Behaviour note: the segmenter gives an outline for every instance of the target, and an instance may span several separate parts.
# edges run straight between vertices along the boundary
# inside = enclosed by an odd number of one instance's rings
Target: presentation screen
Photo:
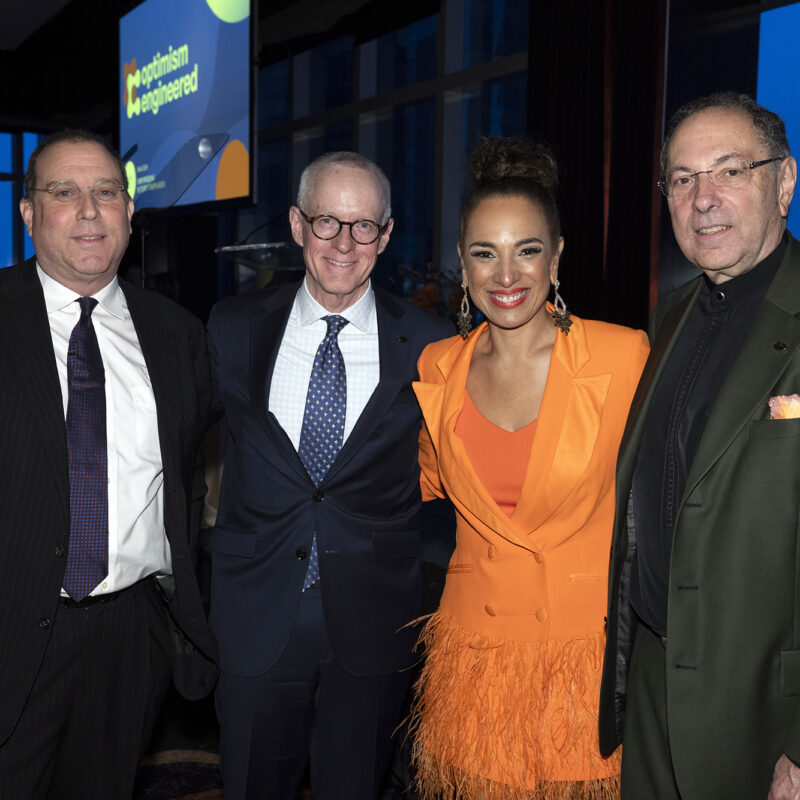
[[[125,162],[130,192],[137,208],[164,208],[222,201],[252,199],[251,116],[251,0],[146,0],[119,20],[119,74],[120,78],[119,151]]]
[[[800,2],[761,13],[759,41],[757,100],[760,104],[779,114],[785,122],[791,151],[796,158],[800,155],[800,81],[800,48],[796,45],[800,38]],[[800,235],[800,226],[797,222],[799,211],[790,212],[788,226],[794,235]],[[796,191],[793,206],[797,205],[800,194]]]

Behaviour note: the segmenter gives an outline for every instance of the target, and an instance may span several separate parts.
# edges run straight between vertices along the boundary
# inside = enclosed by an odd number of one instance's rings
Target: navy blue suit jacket
[[[415,631],[400,628],[421,614],[418,436],[422,418],[410,383],[417,378],[416,362],[425,344],[452,334],[451,324],[381,290],[375,290],[379,342],[380,382],[319,488],[315,488],[287,435],[268,408],[273,367],[299,284],[272,290],[263,290],[225,299],[213,308],[209,324],[214,412],[225,415],[230,434],[226,455],[217,522],[212,538],[211,624],[220,644],[222,670],[236,675],[258,675],[277,662],[289,638],[297,611],[313,535],[317,533],[324,612],[333,649],[340,664],[354,675],[388,674],[411,663]]]

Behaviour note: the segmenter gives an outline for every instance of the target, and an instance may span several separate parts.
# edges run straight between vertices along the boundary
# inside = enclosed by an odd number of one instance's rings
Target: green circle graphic
[[[136,167],[133,161],[130,160],[125,163],[125,171],[128,183],[128,194],[132,199],[135,196],[137,179]]]
[[[221,20],[228,23],[236,23],[246,19],[249,15],[250,0],[205,0],[212,12]]]

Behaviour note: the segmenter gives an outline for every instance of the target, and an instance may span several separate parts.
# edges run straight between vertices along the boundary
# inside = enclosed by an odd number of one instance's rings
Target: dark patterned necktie
[[[68,401],[66,421],[70,494],[70,538],[63,587],[70,597],[80,602],[108,575],[108,485],[105,386],[104,368],[91,316],[97,302],[94,298],[82,297],[76,301],[80,304],[81,315],[71,334],[68,349],[67,367],[68,379]]]
[[[300,458],[315,486],[319,485],[336,458],[342,445],[346,410],[346,378],[345,365],[338,343],[338,334],[349,321],[339,315],[330,315],[323,318],[327,324],[327,332],[316,353],[309,383],[298,451]],[[314,533],[308,566],[303,587],[303,592],[319,579],[316,532]]]

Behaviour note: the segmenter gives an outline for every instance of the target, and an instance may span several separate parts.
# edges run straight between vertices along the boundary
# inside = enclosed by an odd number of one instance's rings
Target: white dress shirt
[[[118,591],[153,573],[171,573],[171,554],[164,527],[163,504],[163,473],[155,401],[149,375],[124,295],[116,278],[93,296],[99,302],[91,314],[104,367],[105,380],[108,469],[108,558],[109,574],[91,595]],[[61,388],[65,420],[68,398],[67,357],[70,335],[80,316],[79,295],[48,276],[37,264],[37,272],[42,285]]]
[[[316,351],[327,333],[327,325],[322,318],[331,314],[312,297],[304,280],[295,298],[276,360],[269,393],[269,408],[297,450],[299,446],[307,392]],[[345,365],[347,388],[346,414],[343,440],[346,441],[378,383],[380,375],[377,318],[374,293],[370,284],[362,297],[339,314],[350,322],[339,332],[338,341]]]

